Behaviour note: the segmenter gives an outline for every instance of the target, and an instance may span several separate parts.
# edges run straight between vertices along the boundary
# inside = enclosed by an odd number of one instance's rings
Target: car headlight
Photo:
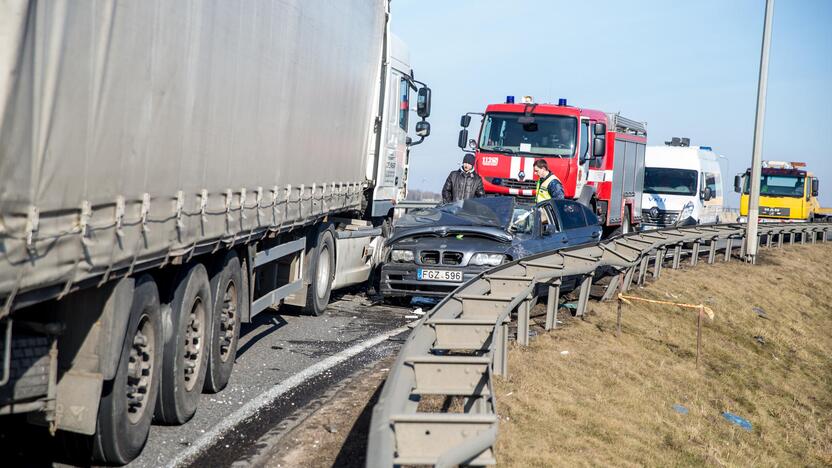
[[[475,253],[471,258],[469,262],[470,265],[476,265],[497,266],[502,264],[506,257],[504,254],[482,253]]]
[[[394,262],[414,262],[414,253],[410,250],[395,249],[391,251],[391,260]]]

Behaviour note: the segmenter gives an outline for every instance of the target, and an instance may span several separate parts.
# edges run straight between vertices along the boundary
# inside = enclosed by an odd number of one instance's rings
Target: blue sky
[[[482,111],[488,102],[500,102],[508,95],[533,95],[538,102],[556,102],[559,97],[568,98],[569,104],[618,113],[648,123],[648,144],[660,144],[674,136],[689,136],[693,144],[709,145],[730,160],[730,178],[750,165],[765,0],[701,1],[610,1],[580,2],[519,0],[512,2],[497,0],[392,0],[392,30],[408,44],[416,78],[429,84],[433,89],[432,136],[411,152],[410,188],[439,191],[448,172],[458,167],[463,154],[456,144],[459,116],[468,111]],[[832,26],[832,0],[781,0],[775,3],[763,159],[805,161],[820,179],[821,203],[832,207],[832,168],[828,126],[832,121]],[[736,196],[728,203],[737,206]]]

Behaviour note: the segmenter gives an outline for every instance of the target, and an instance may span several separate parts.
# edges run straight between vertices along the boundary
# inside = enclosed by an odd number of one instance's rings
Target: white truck
[[[675,137],[661,146],[647,146],[645,160],[645,174],[642,207],[642,229],[653,229],[675,225],[680,226],[707,223],[719,223],[725,200],[726,189],[724,177],[728,170],[727,158],[717,154],[709,146],[691,146],[688,138]]]
[[[430,89],[414,79],[403,44],[390,34],[389,0],[267,0],[255,2],[141,0],[88,2],[9,0],[0,2],[0,415],[28,413],[27,419],[90,448],[84,455],[99,463],[125,464],[141,453],[152,420],[167,424],[183,424],[195,413],[201,391],[220,392],[232,372],[240,325],[262,311],[289,304],[319,315],[327,305],[332,289],[367,281],[395,204],[405,197],[409,148],[429,136]],[[416,143],[409,139],[411,96],[417,96]]]

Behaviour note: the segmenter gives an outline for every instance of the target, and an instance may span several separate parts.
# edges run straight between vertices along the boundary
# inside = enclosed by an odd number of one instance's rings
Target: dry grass
[[[496,382],[498,411],[501,416],[497,453],[500,466],[650,465],[809,466],[832,466],[832,245],[788,247],[782,250],[763,250],[761,265],[753,266],[737,263],[698,266],[684,271],[663,270],[661,280],[642,289],[634,288],[631,294],[647,298],[706,304],[715,310],[716,320],[704,324],[702,366],[695,368],[696,332],[694,311],[642,303],[624,307],[623,334],[615,338],[615,303],[590,303],[591,313],[586,321],[573,319],[556,332],[539,335],[528,348],[512,347],[509,359],[509,377]],[[721,412],[730,411],[748,419],[754,426],[750,433],[722,419]],[[675,412],[671,405],[678,403],[689,409],[687,416]],[[751,307],[763,307],[769,319],[760,318]]]

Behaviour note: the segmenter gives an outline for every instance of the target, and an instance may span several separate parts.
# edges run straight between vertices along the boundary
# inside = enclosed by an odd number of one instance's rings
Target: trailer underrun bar
[[[654,278],[659,278],[663,267],[680,268],[683,256],[689,256],[690,265],[696,265],[706,253],[708,263],[731,261],[736,248],[741,259],[746,257],[745,225],[739,224],[715,224],[632,233],[612,238],[596,245],[541,254],[515,261],[482,273],[461,286],[445,298],[418,322],[403,346],[373,410],[367,453],[367,467],[387,467],[397,465],[424,464],[444,467],[458,465],[483,466],[496,464],[494,446],[497,437],[498,419],[493,388],[493,375],[508,375],[507,348],[511,319],[516,315],[518,344],[527,346],[529,338],[530,311],[539,295],[547,295],[545,330],[554,329],[562,285],[578,289],[577,317],[584,315],[593,281],[600,278],[599,268],[615,271],[601,300],[610,300],[617,291],[627,291],[634,283],[643,284],[650,269]],[[827,242],[832,223],[808,223],[797,225],[760,225],[757,243],[771,248],[781,247],[786,237],[789,244]],[[420,406],[428,396],[457,397],[461,405],[445,404],[437,411],[427,411]]]

